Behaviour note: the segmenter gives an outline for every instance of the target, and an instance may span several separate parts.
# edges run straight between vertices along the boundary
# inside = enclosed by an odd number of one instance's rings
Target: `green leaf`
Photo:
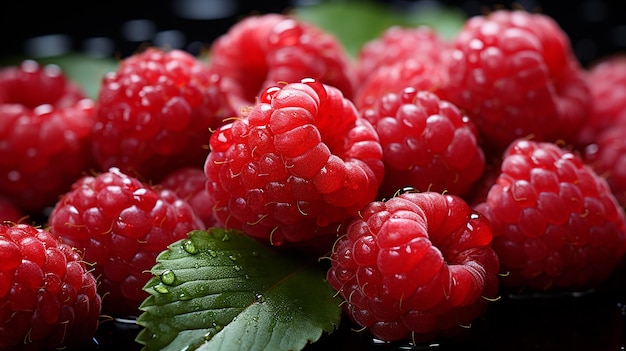
[[[332,333],[339,323],[341,314],[340,301],[324,278],[324,272],[316,260],[295,257],[265,246],[237,231],[212,228],[206,231],[191,231],[186,239],[176,242],[158,256],[156,265],[152,269],[153,276],[144,288],[150,295],[141,305],[142,313],[136,322],[145,328],[138,334],[136,341],[144,346],[143,350],[301,350],[308,343],[317,341],[324,332]]]
[[[466,15],[457,7],[435,6],[416,6],[412,8],[401,10],[379,1],[335,0],[331,1],[327,0],[312,5],[296,7],[293,12],[295,16],[311,23],[335,35],[344,46],[349,54],[355,57],[362,45],[368,41],[376,38],[386,29],[394,25],[406,27],[414,27],[420,25],[430,26],[438,32],[442,38],[451,39],[458,31],[466,19]]]

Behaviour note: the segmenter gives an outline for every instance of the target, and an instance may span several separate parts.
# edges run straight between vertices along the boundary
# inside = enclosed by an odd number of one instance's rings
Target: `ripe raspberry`
[[[433,28],[426,26],[410,27],[390,26],[377,37],[363,44],[357,55],[355,64],[358,78],[361,83],[367,80],[369,76],[381,67],[392,65],[410,59],[416,59],[421,62],[438,62],[441,58],[442,52],[448,49],[449,43],[439,36],[439,35]]]
[[[449,47],[448,43],[438,36],[434,30],[428,27],[407,28],[397,27],[390,27],[377,38],[364,44],[359,53],[356,64],[360,84],[353,100],[359,110],[370,107],[386,93],[398,93],[404,88],[409,86],[419,90],[437,91],[442,85],[442,70],[441,59],[444,53]]]
[[[6,198],[0,197],[0,223],[6,223],[4,222],[15,223],[19,223],[23,218],[22,212],[10,201]]]
[[[177,196],[187,201],[202,220],[206,229],[218,225],[213,213],[213,209],[208,205],[210,202],[209,194],[206,190],[206,183],[208,179],[202,168],[186,167],[174,171],[167,175],[160,184],[163,188],[173,190]]]
[[[97,293],[97,280],[88,269],[79,253],[69,246],[60,242],[49,231],[26,224],[0,224],[0,310],[0,350],[55,350],[76,348],[85,344],[94,336],[99,323],[101,308],[101,297]]]
[[[580,130],[577,137],[576,144],[583,147],[596,141],[600,133],[604,130],[611,127],[621,119],[626,121],[626,55],[617,55],[607,57],[593,65],[587,72],[586,77],[592,99],[592,104],[589,118]]]
[[[301,242],[322,235],[335,234],[336,225],[352,215],[375,198],[383,176],[382,150],[376,132],[369,122],[359,116],[353,104],[336,88],[312,79],[305,79],[301,82],[267,89],[245,117],[224,126],[212,135],[210,143],[211,151],[205,163],[205,172],[209,180],[207,186],[218,222],[227,227],[237,228],[256,238],[267,240],[274,245]]]
[[[460,325],[466,325],[482,315],[486,309],[489,298],[495,298],[498,292],[498,279],[499,265],[498,258],[491,246],[492,234],[487,219],[474,211],[460,197],[432,192],[416,193],[409,192],[394,197],[384,202],[373,202],[361,211],[361,217],[352,221],[336,243],[331,256],[331,267],[327,273],[327,278],[332,287],[345,299],[344,310],[353,321],[366,328],[376,337],[390,341],[408,338],[428,340],[451,332]]]
[[[105,75],[102,81],[96,112],[96,122],[93,129],[94,154],[101,170],[115,167],[128,174],[157,183],[168,173],[176,169],[187,166],[201,167],[207,154],[206,146],[212,130],[222,124],[224,119],[233,116],[235,112],[228,108],[225,96],[219,87],[220,76],[192,55],[180,50],[167,51],[152,47],[129,57],[121,62],[116,72]]]
[[[357,78],[353,62],[337,38],[314,25],[287,15],[272,13],[247,17],[232,26],[229,31],[216,39],[210,49],[210,65],[223,74],[225,88],[231,95],[231,105],[237,110],[243,107],[254,105],[259,94],[266,89],[282,82],[293,83],[309,77],[314,78],[341,90],[345,97],[352,98],[355,90]]]
[[[462,195],[469,191],[473,183],[479,179],[485,167],[485,158],[482,150],[477,143],[475,126],[455,105],[440,99],[433,93],[426,91],[418,91],[413,88],[406,88],[401,93],[387,93],[371,107],[361,111],[361,115],[373,124],[379,136],[383,152],[383,159],[385,167],[385,175],[380,188],[380,194],[383,198],[392,196],[396,190],[406,186],[411,186],[421,191],[447,192],[453,194]]]
[[[626,251],[626,224],[624,215],[604,178],[599,177],[591,168],[585,165],[579,156],[552,143],[519,140],[511,144],[504,156],[499,175],[489,191],[486,201],[477,205],[475,209],[485,214],[492,224],[494,237],[493,246],[500,258],[503,268],[510,273],[501,279],[503,285],[513,290],[556,291],[563,290],[568,291],[596,287],[610,276],[623,259]]]
[[[102,309],[114,315],[132,315],[138,313],[139,304],[149,295],[142,289],[150,277],[149,271],[156,262],[156,256],[174,241],[185,238],[189,231],[203,228],[203,224],[186,201],[182,200],[170,190],[153,188],[135,178],[122,173],[119,169],[111,168],[108,172],[81,178],[73,186],[71,191],[63,195],[49,216],[49,227],[51,232],[72,246],[84,251],[84,260],[94,263],[94,274],[100,277],[99,293],[104,297]]]
[[[532,13],[521,10],[507,10],[501,9],[484,16],[476,16],[468,19],[452,43],[453,49],[444,62],[447,72],[442,89],[438,94],[461,108],[473,119],[486,143],[497,153],[502,152],[514,139],[531,136],[537,141],[555,141],[561,139],[571,143],[579,129],[588,116],[591,102],[589,89],[585,80],[583,71],[573,52],[567,35],[551,17],[538,13]]]
[[[8,198],[23,212],[38,214],[46,207],[54,205],[59,195],[69,189],[73,181],[95,165],[91,152],[91,129],[95,119],[93,100],[86,98],[79,86],[69,80],[57,65],[43,65],[31,60],[25,60],[20,65],[6,67],[0,70],[0,195]]]
[[[610,128],[608,127],[599,132],[594,142],[588,145],[584,150],[584,161],[592,167],[595,172],[605,178],[613,194],[621,206],[626,208],[626,139],[623,138],[626,134],[626,119],[620,121],[616,121]]]
[[[391,65],[381,67],[373,72],[361,85],[354,99],[354,103],[359,111],[370,108],[387,93],[399,94],[404,88],[409,87],[416,89],[414,90],[437,92],[442,84],[442,68],[440,63],[436,62],[419,61],[418,59],[411,58]]]

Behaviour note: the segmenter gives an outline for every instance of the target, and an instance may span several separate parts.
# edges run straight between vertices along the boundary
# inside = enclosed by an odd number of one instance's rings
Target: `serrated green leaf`
[[[188,238],[174,243],[157,257],[157,264],[151,269],[154,276],[144,288],[150,295],[141,305],[142,313],[136,322],[145,328],[138,334],[136,341],[144,346],[143,350],[301,350],[308,343],[317,341],[323,332],[332,333],[339,323],[341,314],[340,301],[328,283],[324,281],[324,273],[317,261],[289,256],[263,245],[237,231],[212,228],[206,231],[190,231]]]

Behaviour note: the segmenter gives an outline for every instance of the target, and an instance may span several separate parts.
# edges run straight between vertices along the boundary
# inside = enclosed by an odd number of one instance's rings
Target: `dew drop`
[[[234,265],[233,267],[236,271],[240,271],[242,269],[241,266],[237,265]]]
[[[254,299],[256,303],[261,303],[265,302],[265,296],[259,293],[255,293]]]
[[[192,298],[190,294],[184,291],[179,293],[178,298],[179,301],[187,301],[191,299]]]
[[[173,285],[176,279],[175,273],[171,270],[167,270],[162,273],[161,272],[160,278],[162,283],[168,285]]]
[[[182,245],[184,250],[188,253],[193,255],[198,253],[198,250],[193,241],[189,240],[185,240]]]
[[[159,293],[164,294],[169,293],[168,287],[163,284],[164,283],[160,283],[154,286],[154,290]]]
[[[217,255],[216,251],[212,250],[208,250],[209,255],[212,257],[216,257]]]
[[[214,328],[217,332],[221,331],[223,328],[223,326],[219,325],[215,325]]]
[[[236,258],[234,255],[230,255],[228,256],[230,260],[235,261],[237,260],[237,256]]]

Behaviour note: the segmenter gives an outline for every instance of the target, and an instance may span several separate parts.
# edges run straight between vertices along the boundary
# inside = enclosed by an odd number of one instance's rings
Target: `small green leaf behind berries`
[[[153,276],[144,288],[150,295],[141,305],[142,314],[137,318],[137,323],[145,328],[137,335],[136,341],[143,345],[144,350],[301,350],[309,343],[316,342],[324,332],[332,333],[339,323],[341,315],[340,301],[324,278],[324,272],[317,261],[310,262],[281,253],[252,239],[239,231],[215,228],[204,231],[191,231],[188,238],[175,242],[159,255],[152,271]]]

